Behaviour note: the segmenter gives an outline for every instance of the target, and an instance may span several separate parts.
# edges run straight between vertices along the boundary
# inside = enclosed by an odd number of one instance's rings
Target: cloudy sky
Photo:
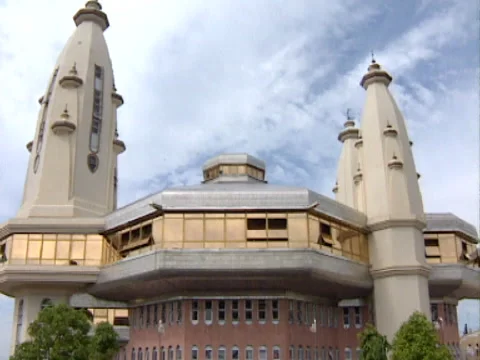
[[[267,161],[269,182],[305,186],[331,196],[340,148],[336,138],[343,122],[345,109],[352,108],[357,115],[361,113],[364,91],[358,84],[368,65],[372,48],[377,59],[395,77],[391,88],[405,114],[414,148],[426,210],[432,212],[451,211],[478,226],[479,185],[478,6],[476,0],[407,0],[403,1],[363,0],[328,1],[324,0],[156,0],[117,1],[103,0],[103,4],[112,26],[106,33],[116,74],[116,85],[126,102],[119,112],[119,133],[128,146],[120,161],[119,185],[121,205],[170,185],[197,183],[201,176],[201,164],[209,157],[220,152],[249,152]],[[0,133],[2,137],[0,144],[0,222],[13,216],[19,206],[28,158],[25,144],[33,138],[39,107],[37,99],[44,93],[57,56],[74,28],[72,16],[83,4],[82,0],[0,0]],[[0,297],[0,312],[6,315],[0,323],[0,360],[5,359],[10,340],[12,300]],[[479,302],[462,302],[460,320],[474,327],[479,324]]]

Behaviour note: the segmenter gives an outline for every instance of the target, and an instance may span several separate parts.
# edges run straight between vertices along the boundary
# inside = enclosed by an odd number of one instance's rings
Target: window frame
[[[204,304],[204,320],[205,324],[210,325],[213,323],[213,301],[211,300],[205,300],[203,306]]]
[[[199,301],[197,300],[192,300],[191,305],[191,313],[190,317],[191,321],[194,325],[198,324],[199,320]]]

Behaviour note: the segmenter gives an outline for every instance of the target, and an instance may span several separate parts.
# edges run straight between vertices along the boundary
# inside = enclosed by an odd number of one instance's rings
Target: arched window
[[[93,103],[92,122],[91,126],[90,139],[90,149],[92,153],[98,153],[100,146],[100,137],[102,125],[103,115],[103,90],[104,71],[103,67],[96,65],[95,66],[94,96]]]
[[[281,357],[280,348],[279,346],[274,346],[272,349],[272,359],[275,360],[280,360]]]
[[[254,351],[252,346],[247,346],[245,350],[245,360],[253,360],[254,356]]]
[[[361,348],[357,347],[359,348],[356,348],[356,359],[361,359],[362,352]]]
[[[143,355],[142,348],[139,348],[138,351],[138,360],[143,360]]]
[[[344,359],[347,360],[352,360],[352,353],[351,349],[347,347],[346,349],[345,347],[344,354]]]
[[[290,346],[289,349],[289,360],[295,360],[295,348],[294,346]]]
[[[123,358],[122,356],[123,360],[127,360],[127,352],[125,348],[124,347],[122,352],[123,354]]]
[[[198,360],[199,357],[198,348],[197,346],[192,346],[191,356],[191,360]]]
[[[150,360],[150,351],[148,347],[145,349],[145,360]]]
[[[41,301],[40,310],[42,310],[48,307],[53,306],[53,304],[52,300],[48,298],[45,298]]]
[[[311,360],[311,350],[309,346],[308,345],[305,349],[305,360]]]
[[[176,350],[176,360],[182,360],[182,350],[180,346],[181,345],[177,345]]]
[[[304,360],[304,353],[303,346],[299,346],[297,351],[298,355],[298,357],[297,355],[298,360]]]
[[[318,347],[315,347],[314,352],[314,360],[319,360],[319,352]]]
[[[213,351],[211,346],[206,346],[205,349],[205,360],[212,360],[213,358]]]
[[[218,350],[218,360],[226,360],[226,348],[224,346],[220,346]]]
[[[161,360],[166,360],[166,351],[165,347],[162,346],[160,352],[161,350]]]
[[[156,347],[154,347],[152,351],[152,360],[158,360],[158,352]]]
[[[20,299],[18,303],[17,310],[17,321],[16,344],[20,344],[22,341],[22,332],[23,324],[24,304],[24,300]]]
[[[168,360],[174,360],[174,351],[172,346],[169,346],[168,349]]]
[[[131,356],[131,360],[136,360],[136,353],[134,348],[132,348]]]
[[[239,352],[239,348],[237,346],[233,346],[232,349],[231,360],[239,360],[240,356]]]
[[[261,346],[260,348],[259,346],[259,360],[266,360],[268,359],[268,355],[267,348],[265,346]]]

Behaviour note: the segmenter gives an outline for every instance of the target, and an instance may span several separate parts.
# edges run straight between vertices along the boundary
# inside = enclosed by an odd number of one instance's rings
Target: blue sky
[[[375,51],[376,59],[395,77],[391,89],[406,117],[414,148],[426,210],[432,212],[451,211],[479,227],[479,174],[478,3],[473,0],[410,0],[406,1],[356,0],[274,0],[250,1],[228,0],[125,1],[103,0],[112,26],[106,33],[114,66],[117,87],[127,103],[119,111],[119,132],[128,149],[120,158],[119,187],[121,205],[170,185],[198,183],[201,176],[201,163],[211,156],[224,151],[249,152],[267,161],[269,182],[305,186],[330,196],[340,150],[337,135],[345,119],[343,113],[347,107],[361,114],[364,91],[358,84],[369,63],[371,50]],[[2,162],[0,176],[0,222],[13,216],[19,206],[28,158],[25,144],[33,138],[38,109],[37,100],[44,92],[58,54],[74,28],[72,16],[84,2],[57,0],[0,0],[0,125]],[[460,321],[474,327],[480,323],[478,302],[470,301],[461,304]],[[10,334],[12,301],[3,296],[0,300],[0,313],[7,314],[0,326],[0,334]],[[6,359],[10,338],[0,337],[0,360]]]

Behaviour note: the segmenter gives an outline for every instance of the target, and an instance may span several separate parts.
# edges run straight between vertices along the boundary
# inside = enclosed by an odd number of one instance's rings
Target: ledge
[[[268,290],[287,290],[319,296],[325,295],[342,298],[365,295],[371,292],[373,284],[367,265],[338,256],[311,249],[200,249],[198,250],[158,250],[136,257],[128,258],[103,268],[99,276],[98,282],[86,291],[99,298],[126,301],[130,301],[139,298],[147,298],[171,292],[182,292],[203,290],[208,291],[257,289]]]
[[[53,132],[57,135],[68,135],[75,131],[76,129],[76,125],[69,121],[57,121],[52,124],[51,128]]]
[[[19,289],[29,286],[39,286],[43,287],[53,285],[58,286],[60,285],[66,288],[76,289],[80,289],[89,284],[95,283],[100,272],[100,268],[92,266],[75,266],[53,265],[18,265],[6,264],[0,267],[0,292],[7,294],[13,294]]]
[[[125,152],[126,148],[126,146],[124,142],[118,139],[114,139],[113,142],[114,151],[117,155],[122,153]]]
[[[122,96],[119,94],[115,92],[112,93],[112,98],[113,102],[116,106],[117,108],[123,105],[124,104],[124,100]]]
[[[63,77],[59,80],[59,84],[62,88],[71,89],[77,88],[79,87],[83,84],[83,80],[82,79],[75,75],[68,75]]]
[[[26,145],[26,147],[29,153],[31,153],[33,146],[33,141],[29,141]]]
[[[0,240],[14,233],[60,233],[64,232],[74,234],[98,234],[104,229],[104,218],[33,218],[19,219],[17,218],[8,221],[0,226]]]
[[[107,15],[103,11],[95,9],[87,8],[83,8],[76,13],[73,18],[76,25],[78,26],[85,21],[90,21],[94,22],[99,25],[104,32],[109,26],[109,21]]]

